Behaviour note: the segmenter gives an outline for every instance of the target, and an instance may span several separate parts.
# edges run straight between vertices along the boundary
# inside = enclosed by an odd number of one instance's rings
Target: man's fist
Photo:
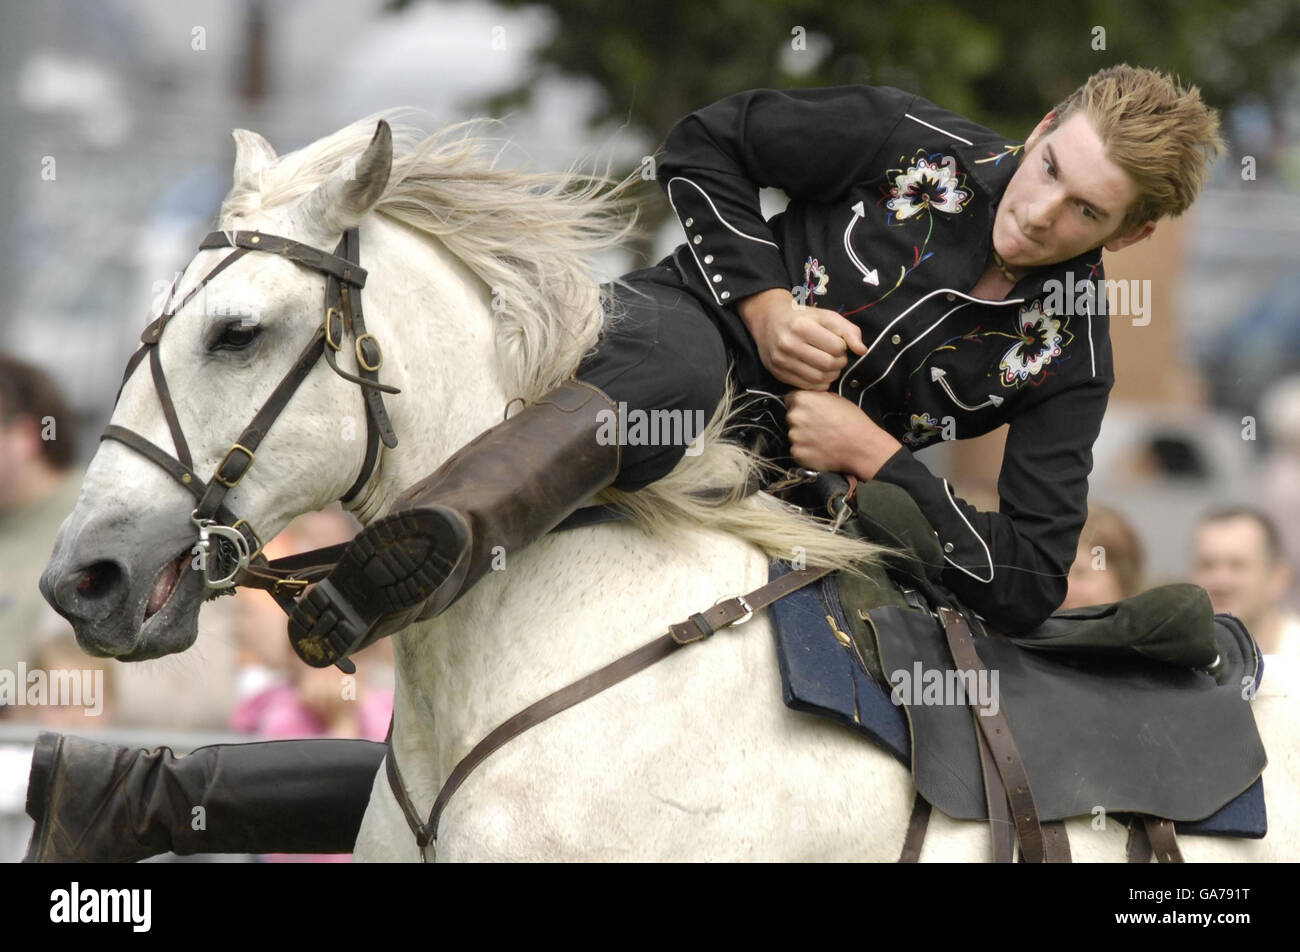
[[[847,366],[850,352],[859,355],[866,353],[860,330],[855,324],[834,311],[817,307],[796,305],[792,294],[782,289],[771,289],[745,298],[736,309],[755,340],[763,364],[776,379],[804,390],[826,390]]]
[[[813,470],[840,472],[865,480],[873,479],[881,467],[901,448],[901,444],[873,421],[854,403],[834,393],[804,391],[792,391],[785,396],[787,429],[792,458],[802,466]]]

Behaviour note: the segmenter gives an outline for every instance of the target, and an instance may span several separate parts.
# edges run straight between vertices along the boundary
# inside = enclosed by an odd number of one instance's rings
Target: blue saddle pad
[[[905,767],[911,768],[911,738],[904,707],[894,704],[888,691],[870,676],[853,649],[837,640],[827,616],[835,617],[840,611],[829,602],[838,598],[832,576],[827,576],[788,595],[769,606],[782,682],[782,700],[788,708],[828,718],[861,734],[898,759]],[[1262,777],[1210,817],[1197,821],[1178,821],[1175,826],[1178,833],[1263,838],[1267,829]],[[770,564],[769,579],[774,579],[792,570],[788,563],[775,561]]]

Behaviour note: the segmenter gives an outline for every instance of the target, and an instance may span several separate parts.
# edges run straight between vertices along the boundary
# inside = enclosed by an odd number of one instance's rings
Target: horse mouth
[[[163,608],[177,589],[190,553],[187,548],[160,569],[146,603],[143,619],[145,623]]]

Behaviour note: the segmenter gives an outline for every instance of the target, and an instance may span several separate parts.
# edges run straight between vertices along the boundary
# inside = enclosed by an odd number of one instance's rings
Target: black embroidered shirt
[[[948,565],[943,579],[962,600],[1004,632],[1022,631],[1039,623],[1060,605],[1086,511],[1087,474],[1114,377],[1098,247],[1064,263],[1034,269],[1000,302],[970,296],[988,260],[994,212],[1021,157],[1023,146],[915,95],[890,87],[843,86],[815,89],[744,91],[696,111],[675,124],[664,144],[657,177],[688,237],[671,255],[686,285],[707,302],[732,351],[741,385],[761,392],[788,390],[768,374],[734,305],[749,295],[779,286],[806,304],[832,309],[858,323],[869,351],[851,361],[833,387],[904,444],[875,477],[909,489],[939,537]],[[1008,423],[1009,429],[999,481],[1000,512],[978,512],[910,452],[942,439],[975,437]],[[758,189],[781,188],[791,197],[787,210],[767,221],[760,211]]]

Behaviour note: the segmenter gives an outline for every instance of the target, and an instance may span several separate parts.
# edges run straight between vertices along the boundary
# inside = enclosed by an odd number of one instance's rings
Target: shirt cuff
[[[977,581],[987,583],[993,580],[994,569],[988,542],[979,534],[959,506],[946,480],[937,477],[905,447],[900,447],[877,472],[875,479],[899,486],[908,492],[936,532],[946,563]]]

